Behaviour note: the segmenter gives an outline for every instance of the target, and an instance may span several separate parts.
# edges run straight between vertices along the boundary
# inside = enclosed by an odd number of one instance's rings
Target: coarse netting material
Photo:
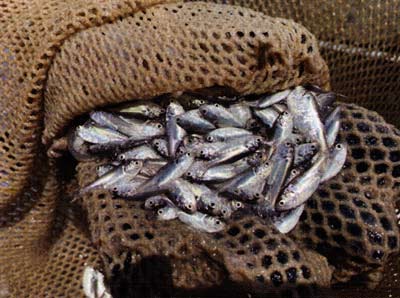
[[[354,105],[345,105],[341,136],[350,146],[347,165],[340,175],[324,184],[310,201],[296,230],[288,235],[281,235],[252,218],[239,219],[226,233],[213,236],[196,234],[175,222],[164,224],[148,221],[137,203],[111,199],[108,193],[99,193],[80,202],[69,203],[78,187],[93,178],[93,163],[79,163],[75,181],[74,165],[67,155],[56,162],[45,156],[48,146],[65,133],[71,120],[97,107],[132,99],[149,98],[159,94],[219,85],[229,86],[244,94],[270,92],[305,83],[313,83],[329,88],[328,69],[319,55],[319,50],[330,68],[332,89],[347,96],[346,100],[376,110],[389,122],[397,125],[400,61],[399,25],[400,1],[381,1],[374,3],[335,1],[314,2],[250,1],[231,1],[269,15],[293,19],[306,26],[317,38],[319,42],[303,27],[291,21],[271,18],[251,10],[223,5],[191,3],[150,7],[164,1],[35,1],[0,2],[0,94],[1,98],[0,135],[0,297],[83,297],[81,279],[84,266],[90,265],[104,271],[113,284],[113,293],[124,292],[133,295],[143,291],[150,295],[171,293],[170,285],[180,289],[175,295],[194,293],[209,296],[247,293],[247,289],[269,290],[289,295],[287,286],[303,285],[296,293],[308,297],[314,286],[328,286],[333,282],[338,291],[322,295],[354,297],[395,297],[399,295],[399,261],[396,255],[389,255],[399,249],[399,231],[394,209],[399,208],[400,162],[400,132],[375,113]],[[232,282],[240,283],[241,288],[230,286],[231,292],[214,286]],[[364,289],[364,279],[370,287],[378,283],[376,291]],[[153,291],[146,290],[143,283],[153,284]],[[130,280],[136,281],[136,288],[129,284]],[[160,280],[164,281],[164,287],[159,289]],[[344,286],[339,282],[354,281]],[[153,268],[164,268],[156,273]]]

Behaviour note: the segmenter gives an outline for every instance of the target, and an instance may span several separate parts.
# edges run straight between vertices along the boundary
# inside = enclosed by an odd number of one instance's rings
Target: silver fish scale
[[[224,221],[243,208],[271,222],[282,233],[287,233],[295,227],[307,201],[319,184],[337,175],[343,166],[348,151],[345,143],[335,144],[340,125],[340,108],[334,108],[335,93],[323,93],[319,88],[308,90],[300,86],[293,89],[282,90],[273,94],[263,95],[252,101],[245,97],[225,99],[220,97],[183,94],[171,96],[165,106],[150,101],[128,102],[109,110],[91,112],[89,120],[71,132],[68,139],[69,150],[77,160],[87,160],[107,157],[97,169],[99,178],[82,189],[82,193],[98,188],[108,189],[120,197],[143,200],[145,209],[155,213],[158,220],[179,220],[193,229],[203,232],[213,233],[225,229]]]

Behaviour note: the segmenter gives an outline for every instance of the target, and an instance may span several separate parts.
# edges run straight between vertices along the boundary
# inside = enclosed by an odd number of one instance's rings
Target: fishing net
[[[249,7],[253,10],[225,5],[198,3],[158,4],[166,1],[36,1],[0,2],[0,93],[1,97],[0,136],[0,297],[84,297],[81,288],[82,272],[87,265],[103,271],[112,287],[113,297],[189,295],[210,296],[235,295],[267,291],[287,296],[302,296],[393,297],[400,295],[398,250],[399,232],[395,209],[399,209],[400,161],[400,132],[392,124],[397,125],[400,61],[398,24],[400,5],[398,1],[382,1],[375,3],[328,1],[322,2],[240,1],[229,3]],[[313,83],[345,95],[344,101],[358,104],[371,110],[351,104],[343,104],[341,139],[349,144],[348,159],[341,174],[322,185],[309,201],[298,227],[288,235],[282,235],[254,218],[240,218],[224,232],[213,235],[195,233],[177,222],[160,223],[148,219],[138,203],[112,198],[109,193],[100,191],[73,202],[77,189],[94,179],[94,163],[76,163],[67,153],[61,153],[60,159],[49,158],[45,152],[67,132],[71,122],[92,109],[132,99],[149,99],[160,94],[216,86],[226,86],[245,94],[271,92],[306,83]],[[285,19],[271,18],[265,15],[296,20],[307,28]],[[317,288],[335,286],[335,293]]]

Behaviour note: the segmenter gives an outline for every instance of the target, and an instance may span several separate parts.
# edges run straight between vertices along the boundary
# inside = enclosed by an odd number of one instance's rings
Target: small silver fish
[[[157,195],[159,196],[154,196],[147,199],[146,200],[144,205],[145,209],[152,209],[160,207],[163,207],[167,205],[170,206],[174,206],[173,202],[166,196],[164,195]]]
[[[207,171],[208,167],[208,161],[198,160],[194,162],[185,174],[185,178],[186,177],[192,180],[201,180],[204,174]]]
[[[197,108],[196,110],[192,110],[185,113],[177,117],[176,121],[177,121],[178,125],[182,127],[186,130],[193,132],[202,133],[206,133],[217,128],[212,123],[207,120],[203,118],[199,110]]]
[[[180,211],[178,213],[178,218],[184,223],[197,230],[204,231],[204,232],[213,233],[221,231],[225,228],[225,224],[219,219],[199,212],[195,212],[194,214],[188,214],[184,212]]]
[[[122,142],[128,140],[128,137],[116,131],[110,129],[89,124],[89,125],[78,126],[77,131],[78,136],[87,142],[95,144],[101,144],[113,142]]]
[[[292,117],[289,112],[285,111],[278,118],[276,122],[274,134],[273,139],[273,143],[277,146],[290,137],[292,133],[293,129],[293,122]]]
[[[155,137],[160,136],[165,134],[165,129],[162,124],[158,122],[146,121],[144,122],[133,119],[125,118],[121,116],[110,113],[99,111],[90,113],[90,118],[100,125],[113,129],[127,136],[132,140],[147,140]]]
[[[113,111],[128,116],[144,118],[154,119],[159,117],[166,111],[158,105],[150,101],[136,101],[134,102],[127,103],[111,109]]]
[[[160,159],[162,158],[154,149],[147,145],[143,145],[136,147],[117,155],[117,159],[121,161],[139,159],[137,160],[154,159]]]
[[[170,182],[167,188],[170,196],[177,206],[183,209],[188,212],[192,213],[197,210],[197,205],[195,196],[192,190],[191,183],[185,180],[181,179],[177,179]]]
[[[244,136],[248,136],[252,135],[252,133],[245,129],[232,127],[228,127],[224,128],[219,128],[214,130],[207,134],[206,139],[206,141],[211,142],[223,142],[237,138],[243,137]]]
[[[147,182],[138,189],[135,197],[147,195],[156,192],[158,192],[166,187],[167,184],[174,181],[184,175],[193,163],[194,161],[194,156],[190,153],[186,153],[178,158],[169,162],[163,167],[159,170],[157,174],[154,176]]]
[[[258,100],[256,107],[262,109],[269,107],[286,99],[289,94],[291,90],[289,89],[287,89],[264,97]]]
[[[168,144],[167,140],[161,138],[157,138],[153,140],[152,139],[152,143],[151,141],[153,147],[161,156],[165,157],[169,157],[168,148]]]
[[[319,116],[318,109],[314,96],[310,93],[306,92],[304,88],[299,86],[294,89],[289,95],[287,99],[287,103],[289,111],[292,114],[294,127],[310,141],[316,141],[320,146],[320,150],[324,152],[328,150],[325,134],[325,130]]]
[[[199,153],[201,157],[208,160],[213,159],[210,162],[210,166],[214,166],[246,153],[254,151],[264,142],[263,138],[259,136],[255,136],[247,136],[235,139],[229,142],[219,142],[208,144],[199,148]]]
[[[176,150],[182,142],[184,137],[186,136],[186,132],[183,128],[178,125],[177,121],[177,117],[181,115],[185,112],[181,105],[175,102],[171,102],[168,106],[166,110],[166,130],[168,141],[168,151],[170,157],[175,157]]]
[[[139,172],[143,166],[143,162],[139,161],[132,161],[125,165],[122,165],[108,172],[102,176],[98,179],[81,189],[80,193],[83,194],[91,190],[99,188],[109,189],[117,183],[126,176],[132,178],[136,176]]]
[[[206,170],[200,178],[200,180],[204,181],[215,182],[219,182],[230,179],[250,168],[250,165],[247,159],[239,159],[238,161],[228,164],[217,165]]]
[[[326,137],[327,141],[327,145],[330,147],[334,144],[340,129],[340,107],[338,106],[326,119],[325,123]]]
[[[107,190],[108,189],[112,191],[114,195],[116,195],[124,197],[128,197],[135,193],[136,189],[142,185],[143,183],[147,182],[149,178],[144,176],[139,173],[135,175],[131,174],[123,176],[121,179],[107,186]]]
[[[293,145],[289,142],[284,142],[279,145],[274,153],[271,158],[271,162],[272,166],[271,173],[268,178],[267,185],[269,189],[265,197],[263,206],[266,208],[273,208],[275,204],[277,198],[285,181],[293,160],[294,154]]]
[[[342,168],[346,160],[347,154],[347,148],[346,144],[342,143],[338,143],[333,149],[330,153],[328,163],[328,165],[326,170],[322,176],[321,181],[321,183],[326,181],[337,175]]]
[[[148,177],[152,177],[157,174],[160,169],[167,164],[167,161],[165,160],[152,160],[148,159],[144,161],[144,164],[142,169],[140,173]]]
[[[168,205],[157,210],[157,219],[159,220],[163,220],[163,221],[176,219],[178,216],[179,209],[175,207]]]
[[[264,108],[266,109],[258,110],[254,110],[254,114],[269,128],[272,128],[274,125],[280,114],[279,112],[272,108]]]
[[[219,127],[241,127],[243,126],[241,122],[237,120],[235,116],[227,109],[222,106],[221,105],[216,103],[217,104],[208,105],[204,105],[199,108],[200,111],[203,116],[204,117],[211,122]]]
[[[230,181],[221,185],[218,189],[222,192],[227,192],[240,198],[246,200],[257,200],[262,198],[267,180],[271,172],[272,167],[270,162],[266,162],[257,167],[249,170],[237,176]]]
[[[327,166],[328,156],[326,153],[320,152],[314,164],[306,171],[301,175],[295,179],[284,189],[279,201],[276,205],[276,209],[279,211],[284,211],[292,209],[297,207],[304,203],[317,189],[320,183]]]
[[[246,126],[248,122],[252,117],[252,114],[250,109],[248,105],[242,102],[240,103],[234,104],[229,107],[229,112],[236,117],[237,120],[241,122],[242,126],[242,127],[246,127]]]
[[[280,213],[278,216],[272,216],[271,219],[273,224],[277,229],[279,232],[285,234],[291,231],[295,227],[299,220],[304,210],[304,204],[303,204],[290,211]]]
[[[103,176],[103,175],[112,170],[116,167],[110,164],[102,164],[104,165],[100,165],[96,167],[97,175],[99,177]]]
[[[85,140],[81,138],[78,134],[76,129],[72,129],[68,134],[68,149],[72,156],[79,161],[83,161],[92,160],[96,157],[89,153],[89,147]]]
[[[318,149],[319,148],[318,143],[314,142],[310,143],[304,143],[297,146],[295,146],[295,153],[294,157],[293,166],[296,167],[308,161],[310,161],[313,156],[317,153]]]

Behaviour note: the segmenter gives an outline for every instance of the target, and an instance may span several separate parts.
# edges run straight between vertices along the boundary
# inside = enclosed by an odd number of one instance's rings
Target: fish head
[[[161,135],[165,134],[165,129],[163,125],[159,122],[155,122],[151,121],[152,122],[148,122],[148,129],[150,129],[152,133],[152,134],[157,135]]]
[[[134,160],[130,162],[125,166],[124,170],[128,173],[137,171],[138,169],[143,167],[143,161],[138,160]]]
[[[156,201],[158,200],[154,197],[153,197],[151,198],[150,198],[146,200],[144,205],[145,209],[151,209],[155,207],[156,205]]]
[[[225,223],[223,222],[218,218],[208,216],[204,218],[204,223],[208,232],[217,232],[223,230],[225,227]]]
[[[296,196],[296,192],[291,189],[290,184],[284,191],[277,203],[276,205],[276,209],[279,211],[283,211],[288,210],[292,208],[292,202],[295,200]]]
[[[171,220],[175,218],[176,218],[176,210],[172,207],[166,207],[159,209],[157,212],[157,219],[160,220]]]

